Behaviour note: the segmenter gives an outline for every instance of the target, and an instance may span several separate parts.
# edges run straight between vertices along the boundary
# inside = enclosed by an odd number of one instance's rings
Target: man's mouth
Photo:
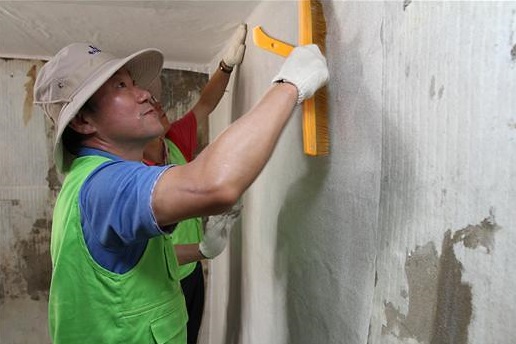
[[[156,111],[153,107],[151,108],[141,112],[140,115],[141,116],[143,117],[144,116],[155,114],[156,114]]]

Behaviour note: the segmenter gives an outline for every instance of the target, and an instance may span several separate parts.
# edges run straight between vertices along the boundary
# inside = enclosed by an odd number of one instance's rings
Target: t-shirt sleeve
[[[114,249],[145,241],[153,237],[164,234],[163,230],[159,227],[155,219],[151,204],[153,191],[158,178],[171,166],[146,166],[139,162],[117,161],[103,164],[94,171],[86,180],[81,189],[80,196],[81,219],[84,229],[85,238],[87,242],[93,239],[105,247]]]
[[[181,151],[187,161],[191,161],[193,158],[198,145],[197,138],[197,124],[195,115],[193,111],[189,111],[187,114],[178,120],[173,122],[165,136],[175,144]]]

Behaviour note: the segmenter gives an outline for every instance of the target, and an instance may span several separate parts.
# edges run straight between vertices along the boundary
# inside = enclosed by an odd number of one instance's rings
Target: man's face
[[[106,142],[116,145],[129,145],[140,144],[148,141],[162,134],[163,132],[163,126],[161,123],[161,113],[149,102],[150,96],[149,92],[135,85],[129,73],[126,69],[121,69],[116,73],[92,96],[91,100],[96,112],[90,117],[95,127],[98,138]]]

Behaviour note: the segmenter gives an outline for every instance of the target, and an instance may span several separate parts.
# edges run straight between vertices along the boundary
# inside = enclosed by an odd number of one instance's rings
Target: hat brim
[[[83,106],[99,88],[121,68],[126,67],[137,85],[144,88],[148,87],[151,83],[159,74],[163,65],[163,54],[158,49],[144,49],[129,56],[123,59],[114,59],[107,62],[85,81],[85,86],[78,92],[74,95],[72,101],[63,107],[56,125],[56,129],[54,151],[54,159],[57,169],[64,173],[68,171],[73,157],[63,146],[62,139],[63,132],[70,122],[77,114]]]

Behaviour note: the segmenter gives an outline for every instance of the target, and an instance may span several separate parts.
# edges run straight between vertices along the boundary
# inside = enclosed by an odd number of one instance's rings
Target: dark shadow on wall
[[[329,338],[328,328],[324,328],[324,318],[319,318],[315,305],[316,301],[310,299],[318,293],[331,292],[327,290],[328,284],[317,275],[310,275],[319,266],[325,266],[324,255],[314,251],[313,244],[319,240],[318,236],[321,232],[317,230],[317,221],[313,221],[314,203],[324,192],[324,183],[330,167],[330,158],[311,158],[309,165],[309,172],[292,185],[283,206],[279,212],[277,228],[277,238],[275,262],[275,274],[276,280],[286,280],[286,307],[288,342],[297,344],[310,343],[330,343]],[[314,301],[313,305],[310,301]]]
[[[381,132],[372,129],[382,127],[377,124],[381,107],[369,93],[364,81],[363,46],[369,43],[363,41],[359,33],[347,45],[342,38],[341,20],[335,16],[334,2],[324,2],[324,10],[328,29],[327,42],[327,55],[331,78],[329,87],[330,155],[322,159],[307,158],[309,172],[292,184],[279,214],[277,227],[276,278],[285,281],[288,342],[297,344],[334,343],[358,344],[367,341],[367,323],[356,326],[359,319],[368,319],[372,300],[359,299],[364,289],[372,290],[374,283],[373,267],[376,243],[377,217],[380,184],[379,177],[378,166],[352,160],[361,158],[361,151],[380,160],[381,155],[378,149]],[[338,203],[348,191],[353,199],[344,204]],[[369,232],[363,233],[356,226],[367,223]],[[344,208],[344,214],[353,214],[354,219],[345,219],[341,213]],[[374,190],[375,194],[359,194],[363,190]],[[354,183],[353,190],[343,189]],[[368,128],[369,123],[376,123],[374,127]],[[349,318],[356,311],[356,318]],[[367,218],[372,212],[375,218]],[[347,270],[355,273],[346,275]],[[348,144],[353,147],[341,147]]]
[[[228,300],[228,304],[226,312],[227,321],[226,324],[226,337],[223,343],[236,344],[240,343],[241,317],[242,313],[241,300],[242,295],[241,291],[242,285],[241,281],[242,275],[242,224],[240,219],[234,226],[231,233],[231,239],[230,243],[231,249],[231,254],[229,264],[229,277]]]
[[[231,234],[231,243],[230,241],[231,252],[229,264],[229,274],[228,303],[228,307],[226,311],[226,337],[223,343],[232,344],[239,344],[240,342],[242,323],[241,325],[242,309],[242,223],[241,218],[236,222]],[[234,96],[231,107],[232,111],[231,118],[232,123],[240,117],[244,112],[242,102],[235,101],[235,99],[243,99],[245,90],[245,87],[239,87],[239,69],[237,68],[233,74],[234,82]],[[242,210],[245,214],[245,209]]]

